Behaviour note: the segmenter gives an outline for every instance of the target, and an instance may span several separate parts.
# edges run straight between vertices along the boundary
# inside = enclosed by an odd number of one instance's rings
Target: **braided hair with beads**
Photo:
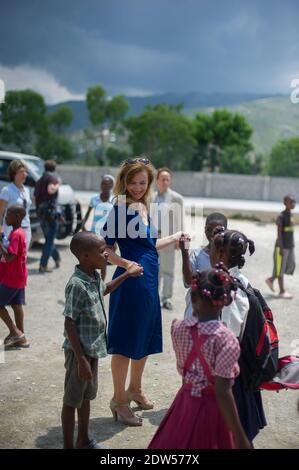
[[[215,306],[221,308],[230,304],[234,298],[234,294],[237,290],[237,284],[234,278],[230,274],[228,270],[223,263],[219,263],[214,267],[216,268],[209,271],[197,272],[192,274],[191,291],[191,297],[193,302],[196,301],[197,296],[198,296]]]
[[[231,267],[237,266],[238,268],[242,268],[245,263],[245,255],[248,247],[251,256],[255,251],[255,245],[253,241],[247,238],[245,234],[241,232],[233,230],[227,230],[223,227],[219,227],[214,228],[213,235],[213,242],[217,249],[224,249],[228,250],[229,256],[231,263]]]

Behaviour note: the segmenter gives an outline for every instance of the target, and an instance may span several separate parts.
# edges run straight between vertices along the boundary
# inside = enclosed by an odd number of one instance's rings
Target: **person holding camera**
[[[58,193],[60,182],[58,178],[55,174],[56,166],[56,162],[53,160],[46,160],[44,166],[45,170],[41,178],[36,183],[34,194],[37,212],[45,240],[40,261],[39,273],[44,273],[53,271],[48,266],[48,261],[51,256],[55,263],[56,268],[60,267],[61,258],[56,246],[55,245],[55,239],[58,228],[58,221],[60,216],[57,204]]]

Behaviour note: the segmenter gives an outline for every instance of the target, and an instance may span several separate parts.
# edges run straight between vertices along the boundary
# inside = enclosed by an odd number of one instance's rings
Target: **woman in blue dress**
[[[136,402],[141,409],[148,410],[153,408],[153,404],[148,401],[142,390],[142,375],[148,355],[162,352],[162,328],[160,302],[158,291],[158,277],[159,263],[157,250],[161,249],[177,242],[182,236],[182,232],[157,240],[157,232],[152,225],[148,213],[151,187],[154,179],[154,168],[148,159],[141,157],[127,160],[122,164],[117,176],[114,191],[116,197],[114,207],[111,211],[102,232],[108,248],[110,262],[118,266],[113,277],[119,276],[132,262],[144,266],[143,276],[128,279],[116,290],[110,295],[108,331],[108,353],[112,355],[111,367],[114,387],[114,394],[109,406],[115,419],[132,426],[142,426],[142,419],[136,416],[130,407],[131,400]],[[115,254],[111,248],[117,243],[122,257]],[[126,381],[129,365],[131,365],[129,386],[126,391]]]

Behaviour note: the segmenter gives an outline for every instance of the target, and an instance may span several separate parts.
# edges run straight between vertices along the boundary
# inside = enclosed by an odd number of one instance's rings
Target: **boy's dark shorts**
[[[0,307],[4,307],[10,305],[25,305],[25,288],[14,288],[8,287],[2,284],[0,284]]]
[[[284,274],[289,275],[293,275],[295,270],[296,265],[295,258],[295,253],[294,248],[287,249],[283,248],[283,256],[281,256],[279,247],[276,245],[274,252],[274,265],[272,277],[275,278],[283,276]]]
[[[81,380],[78,375],[78,364],[74,352],[71,350],[65,350],[65,367],[66,371],[64,389],[64,393],[63,402],[64,404],[74,408],[80,408],[84,399],[91,400],[95,399],[97,395],[98,385],[98,359],[86,356],[90,364],[92,372],[92,381],[89,382]]]

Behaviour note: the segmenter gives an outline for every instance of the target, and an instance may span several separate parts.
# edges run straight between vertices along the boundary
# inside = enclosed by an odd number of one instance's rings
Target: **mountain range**
[[[130,107],[128,115],[136,115],[142,112],[146,105],[155,105],[159,103],[166,103],[172,105],[183,104],[183,112],[188,115],[191,116],[198,112],[209,113],[218,108],[226,108],[233,112],[238,112],[244,115],[252,127],[253,131],[252,141],[256,151],[260,153],[268,153],[278,139],[299,136],[299,104],[292,104],[289,96],[278,94],[274,95],[245,93],[217,93],[207,94],[195,92],[183,94],[169,93],[153,95],[142,97],[126,97]],[[73,115],[73,121],[69,129],[69,133],[90,126],[86,104],[83,99],[82,101],[71,101],[47,106],[50,113],[63,104],[71,108]]]

